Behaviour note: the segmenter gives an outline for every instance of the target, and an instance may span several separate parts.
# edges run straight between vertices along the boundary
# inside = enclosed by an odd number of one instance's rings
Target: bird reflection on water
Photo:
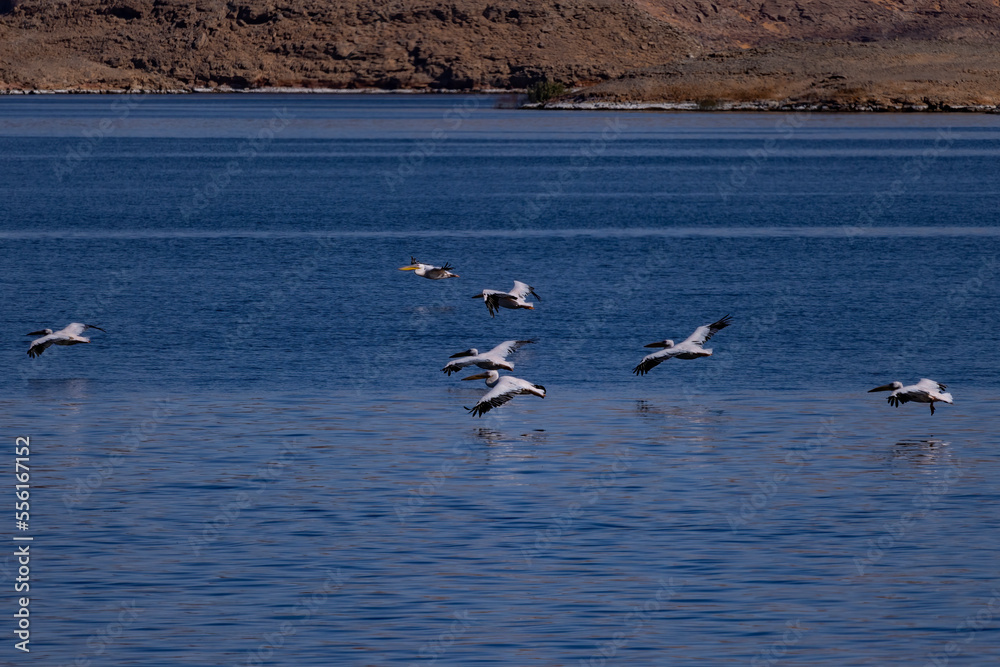
[[[499,463],[503,461],[522,461],[536,458],[536,447],[541,447],[548,444],[548,435],[542,428],[512,436],[490,428],[478,428],[473,430],[473,435],[478,441],[487,446],[486,463]]]
[[[905,462],[923,465],[939,463],[952,458],[948,447],[949,443],[934,439],[915,439],[900,441],[894,444],[892,450],[892,463]]]
[[[86,378],[67,378],[63,379],[30,379],[26,380],[29,395],[32,399],[45,400],[55,400],[64,402],[68,399],[73,400],[82,400],[88,398],[91,392],[89,391],[90,379]]]
[[[637,416],[647,421],[662,420],[668,417],[678,418],[698,424],[709,424],[725,414],[724,410],[716,408],[708,408],[701,406],[679,406],[675,405],[659,406],[649,401],[640,399],[635,401],[634,410]]]
[[[498,446],[510,444],[521,444],[526,443],[534,445],[539,445],[543,444],[547,441],[548,437],[543,429],[535,429],[534,431],[522,433],[514,437],[508,436],[496,430],[489,428],[478,428],[473,431],[474,436],[485,444],[492,446]]]

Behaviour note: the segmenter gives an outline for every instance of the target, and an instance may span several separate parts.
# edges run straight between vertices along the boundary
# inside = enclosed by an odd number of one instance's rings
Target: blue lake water
[[[996,325],[1000,288],[1000,116],[531,112],[497,108],[498,98],[458,96],[195,96],[0,97],[0,378],[0,414],[12,469],[16,436],[31,437],[31,529],[19,534],[9,516],[3,535],[31,535],[31,655],[14,649],[15,547],[0,559],[6,663],[57,665],[777,665],[989,665],[1000,661],[1000,330]],[[515,375],[547,387],[547,398],[521,397],[477,420],[465,412],[487,388],[439,372],[451,353],[513,338],[537,339],[514,355]],[[730,312],[734,323],[711,340],[713,358],[664,363],[640,379],[629,372],[654,340],[679,339]],[[873,386],[925,377],[947,383],[956,405],[890,407]],[[29,360],[25,333],[75,321],[99,325],[90,345],[55,347]],[[542,299],[533,311],[503,311],[494,319],[472,295],[484,288],[509,289],[515,279],[532,284]],[[455,265],[459,279],[432,282],[398,270],[410,258]]]

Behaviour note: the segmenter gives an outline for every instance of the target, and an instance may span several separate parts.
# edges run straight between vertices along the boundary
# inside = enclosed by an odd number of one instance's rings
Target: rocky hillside
[[[754,46],[790,40],[838,40],[860,42],[882,41],[898,39],[919,40],[962,40],[987,41],[1000,35],[1000,3],[996,0],[805,0],[797,2],[790,0],[635,0],[636,7],[686,34],[696,35],[705,45],[715,49]]]
[[[261,0],[0,0],[0,89],[174,89],[283,86],[295,87],[457,89],[520,88],[545,80],[593,87],[578,99],[711,100],[715,99],[848,100],[906,100],[940,99],[943,103],[996,103],[1000,101],[998,47],[1000,33],[1000,0],[568,0],[559,2],[454,0],[450,3],[379,0],[344,2]]]
[[[631,69],[667,62],[698,47],[696,41],[627,2],[608,0],[572,0],[556,3],[458,0],[452,3],[370,1],[350,2],[243,0],[234,3],[221,0],[23,0],[0,18],[0,88],[183,88],[224,85],[240,88],[266,86],[417,88],[521,88],[544,78],[576,83],[598,82]]]

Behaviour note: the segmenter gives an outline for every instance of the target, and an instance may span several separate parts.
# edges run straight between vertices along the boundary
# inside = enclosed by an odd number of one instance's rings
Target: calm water
[[[13,649],[15,559],[0,560],[7,617],[3,661],[52,665],[451,665],[995,664],[1000,657],[1000,361],[996,321],[1000,272],[1000,115],[567,114],[498,109],[489,97],[260,96],[0,98],[0,357],[2,437],[31,436],[31,656]],[[479,420],[464,412],[486,388],[439,372],[452,352],[530,336],[538,341],[513,356],[518,376],[547,387],[548,398],[522,397]],[[651,340],[679,338],[729,312],[735,324],[712,339],[714,358],[664,363],[642,379],[629,374]],[[872,386],[924,377],[947,383],[957,402],[931,416],[925,406],[889,407]],[[55,348],[30,361],[25,332],[73,321],[101,325],[90,346]],[[532,284],[543,299],[534,312],[503,312],[493,320],[472,296],[484,287],[508,289],[515,278]],[[410,257],[455,264],[461,279],[432,282],[395,270]]]

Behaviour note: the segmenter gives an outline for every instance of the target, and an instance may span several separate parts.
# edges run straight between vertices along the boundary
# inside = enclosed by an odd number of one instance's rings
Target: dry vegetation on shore
[[[727,102],[748,103],[771,100],[789,106],[804,105],[834,109],[869,110],[941,110],[1000,106],[1000,45],[959,42],[916,42],[904,39],[877,43],[829,42],[788,42],[751,49],[726,52],[636,71],[585,89],[562,99],[577,102],[694,102],[702,108],[718,108]]]

